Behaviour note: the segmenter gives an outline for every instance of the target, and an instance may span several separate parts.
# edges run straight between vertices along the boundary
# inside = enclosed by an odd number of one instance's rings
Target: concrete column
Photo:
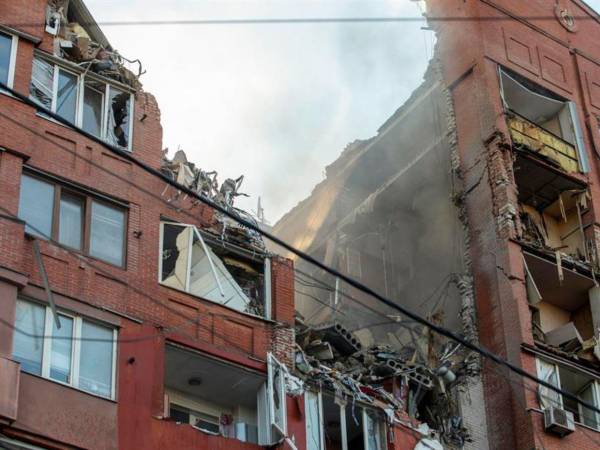
[[[594,330],[594,336],[599,338],[600,332],[600,287],[596,286],[588,290],[590,304],[590,308],[592,317],[592,323]]]

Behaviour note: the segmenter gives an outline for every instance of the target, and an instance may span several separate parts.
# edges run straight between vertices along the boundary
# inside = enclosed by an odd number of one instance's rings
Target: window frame
[[[309,422],[308,417],[308,403],[315,400],[317,404],[317,411],[318,417],[315,425],[318,427],[318,450],[325,450],[324,436],[325,434],[324,426],[322,392],[318,391],[307,390],[304,394],[305,413],[306,417],[305,423],[306,439],[308,440],[309,437],[308,432],[308,426]],[[340,419],[341,435],[345,436],[346,433],[345,414],[344,410],[344,424]],[[347,441],[345,448],[342,442],[342,450],[347,450]],[[342,407],[340,405],[340,417],[342,417],[341,410],[342,412]],[[307,443],[307,449],[308,447],[308,441]],[[312,419],[311,424],[312,426]]]
[[[11,38],[11,49],[10,51],[6,85],[12,89],[14,86],[14,82],[16,65],[16,61],[18,45],[19,37],[16,35],[8,32],[1,28],[0,33],[5,35]],[[0,87],[0,92],[5,93],[9,93],[1,88]]]
[[[365,450],[385,450],[387,447],[387,433],[385,421],[383,420],[377,412],[375,414],[379,417],[373,418],[369,418],[369,411],[376,411],[372,408],[362,407],[362,412],[363,443]],[[376,432],[381,440],[380,444],[382,448],[370,449],[369,446],[369,432],[367,422],[369,420],[373,420],[376,428]]]
[[[123,204],[102,197],[84,189],[79,189],[69,184],[63,183],[51,177],[46,177],[34,171],[27,170],[23,170],[21,177],[26,176],[52,185],[54,190],[54,202],[51,220],[51,231],[50,236],[39,236],[35,233],[34,236],[46,240],[49,238],[62,246],[75,252],[97,260],[109,265],[123,269],[127,269],[127,240],[129,225],[129,208]],[[91,243],[91,211],[93,202],[122,211],[124,215],[123,240],[122,251],[122,264],[118,265],[113,262],[107,261],[99,257],[91,255],[90,251]],[[60,222],[60,202],[63,192],[74,197],[79,198],[83,200],[83,206],[81,238],[82,242],[81,249],[74,248],[60,242],[59,238]]]
[[[117,344],[118,334],[117,328],[112,325],[106,324],[92,318],[85,317],[78,314],[62,310],[57,311],[61,315],[73,319],[73,325],[71,345],[70,370],[70,381],[66,382],[50,377],[50,373],[52,358],[52,344],[54,339],[52,333],[54,318],[51,307],[35,300],[25,297],[18,297],[17,301],[34,304],[45,308],[43,339],[42,344],[41,375],[30,374],[33,376],[39,376],[50,381],[73,388],[91,395],[105,399],[116,401],[117,354],[118,348]],[[108,397],[84,389],[79,386],[79,372],[81,360],[81,339],[82,325],[84,321],[112,330],[111,361],[111,379],[110,394]]]
[[[118,145],[112,144],[125,151],[133,152],[133,125],[135,113],[135,93],[128,87],[124,85],[118,85],[111,80],[101,76],[87,72],[81,72],[79,68],[58,63],[55,59],[39,53],[34,53],[34,59],[39,59],[52,66],[53,70],[52,91],[51,112],[57,115],[58,83],[60,70],[75,76],[77,78],[76,85],[76,95],[75,120],[72,125],[83,130],[83,118],[85,102],[85,86],[86,80],[99,82],[104,84],[101,125],[100,136],[95,136],[110,145],[108,134],[108,121],[110,106],[109,102],[111,89],[115,89],[129,94],[130,114],[128,126],[128,143],[127,147],[122,147]]]
[[[285,383],[285,375],[287,370],[283,364],[279,362],[270,351],[267,355],[267,373],[268,381],[267,386],[269,410],[269,424],[271,428],[279,432],[282,437],[287,437],[287,433],[288,429],[287,424],[287,399]],[[278,422],[275,410],[275,393],[277,393],[280,399],[282,413],[281,418],[281,423]],[[278,385],[275,385],[275,368],[279,369],[279,381]]]
[[[545,90],[559,98],[564,103],[564,107],[568,108],[569,112],[570,123],[573,133],[575,142],[569,144],[573,145],[577,153],[577,157],[579,168],[579,173],[589,173],[590,166],[584,138],[576,102],[565,97],[519,73],[508,68],[498,64],[498,77],[500,94],[502,106],[505,112],[511,112],[520,115],[518,112],[512,110],[505,98],[503,76],[507,77],[518,84],[523,88],[535,94],[539,94],[532,91],[520,81],[515,78],[513,74],[540,88]],[[566,142],[565,138],[561,136],[556,136]],[[536,124],[538,127],[543,128],[540,124]],[[553,134],[553,132],[545,130]]]
[[[194,236],[197,236],[203,247],[212,247],[207,243],[198,227],[192,224],[178,222],[164,218],[161,218],[159,225],[158,260],[158,284],[169,289],[173,289],[230,309],[239,313],[267,320],[272,320],[272,289],[271,282],[272,278],[271,267],[271,258],[266,256],[263,263],[264,267],[263,280],[264,314],[260,316],[214,301],[208,298],[202,297],[190,292],[190,278],[191,264],[193,245],[190,245],[188,250],[185,286],[184,290],[163,283],[162,277],[163,267],[163,252],[164,230],[164,225],[170,225],[189,228],[188,232],[190,237],[189,242],[193,243]],[[211,270],[215,273],[212,260],[209,256],[209,262],[211,265]],[[220,282],[216,281],[220,285]]]
[[[549,361],[541,358],[536,358],[536,374],[541,380],[542,365],[552,366],[554,373],[556,376],[558,386],[555,387],[561,388],[561,384],[560,373],[558,364]],[[544,405],[543,405],[541,400],[543,396],[542,391],[544,389],[548,389],[543,386],[538,384],[538,402],[541,409],[545,409]],[[564,409],[564,404],[563,399],[561,394],[556,393],[558,396],[559,408]],[[550,402],[553,400],[545,400]]]
[[[597,380],[592,380],[591,382],[582,389],[581,389],[577,395],[579,396],[581,392],[588,388],[592,388],[592,395],[594,399],[594,405],[600,408],[600,382]],[[582,425],[597,431],[600,431],[600,413],[594,411],[590,411],[595,417],[595,421],[598,427],[594,427],[583,422],[583,406],[580,404],[578,404],[579,417],[580,421],[576,422]]]

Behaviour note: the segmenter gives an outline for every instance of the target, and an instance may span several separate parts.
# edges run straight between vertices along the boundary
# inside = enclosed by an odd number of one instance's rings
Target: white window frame
[[[285,383],[285,375],[287,370],[283,364],[281,363],[269,352],[267,355],[267,363],[268,381],[267,386],[269,410],[269,423],[272,429],[278,431],[281,435],[281,437],[287,437],[287,401]],[[281,407],[283,412],[281,416],[281,422],[278,422],[275,412],[275,393],[276,391],[280,399]],[[275,367],[279,370],[280,375],[278,385],[275,384]]]
[[[591,387],[594,399],[593,403],[596,407],[600,407],[600,382],[596,380],[592,380],[585,388],[580,391],[581,392],[589,387]],[[578,404],[579,416],[579,421],[582,425],[587,426],[593,429],[600,431],[600,413],[593,411],[589,411],[595,415],[595,421],[598,427],[592,427],[588,425],[583,422],[583,406],[580,404]]]
[[[558,386],[556,386],[557,388],[561,387],[560,373],[558,365],[554,363],[540,358],[536,358],[536,371],[537,375],[541,380],[542,368],[543,365],[552,366],[557,379]],[[543,395],[543,390],[548,388],[538,384],[538,395],[539,397],[538,402],[543,409],[542,399]],[[559,407],[563,409],[563,400],[562,395],[557,393],[559,402]]]
[[[77,77],[76,90],[75,122],[72,124],[78,128],[82,128],[83,120],[85,85],[86,77],[72,69],[56,63],[55,61],[37,55],[33,56],[53,66],[53,81],[52,92],[51,111],[56,114],[59,70],[66,72]],[[130,108],[130,114],[128,126],[128,146],[124,147],[116,146],[120,149],[131,152],[133,144],[133,125],[135,113],[135,97],[133,93],[124,88],[114,86],[108,81],[94,77],[89,78],[100,82],[104,84],[104,93],[100,135],[96,137],[107,143],[109,132],[108,128],[110,109],[109,99],[110,89],[116,89],[129,94]],[[17,36],[13,36],[13,47],[15,47],[14,40]]]
[[[113,326],[102,323],[95,320],[86,318],[60,310],[59,314],[73,319],[73,324],[71,352],[71,366],[70,379],[68,383],[50,377],[50,370],[52,350],[52,331],[54,322],[54,318],[52,310],[50,306],[41,305],[45,308],[43,340],[42,347],[41,376],[53,382],[78,389],[91,395],[106,399],[115,400],[116,390],[117,343],[118,331]],[[84,389],[79,387],[79,370],[81,359],[81,336],[83,320],[111,329],[113,338],[112,347],[111,388],[110,396],[106,397]],[[25,298],[18,297],[18,301],[40,305],[40,304]]]
[[[582,173],[588,173],[590,169],[585,143],[579,119],[576,103],[567,99],[564,102],[568,108],[572,130],[575,138],[574,146],[577,152],[578,161],[581,174]],[[500,65],[498,65],[498,72],[500,88],[500,94],[504,109],[508,110],[509,106],[504,97],[504,89],[503,76],[508,77],[528,91],[538,95],[541,95],[522,85],[520,81],[514,78]],[[537,84],[533,81],[531,82]]]
[[[369,418],[369,412],[374,410],[367,408],[363,408],[362,411],[363,445],[365,450],[385,450],[387,447],[387,439],[386,426],[384,421],[379,417],[372,419]],[[381,448],[373,449],[369,448],[369,435],[367,423],[368,420],[374,420],[376,431],[380,438],[381,442]]]
[[[307,427],[309,422],[308,420],[309,402],[317,400],[317,413],[318,415],[316,425],[318,428],[318,450],[325,450],[324,435],[324,426],[323,409],[322,392],[318,390],[318,392],[307,390],[304,395],[305,405],[305,414],[306,418],[305,423],[305,428]],[[345,428],[345,411],[344,414],[344,424],[340,421],[342,432],[342,436],[345,436],[346,431]],[[347,450],[347,444],[341,448],[343,450]],[[306,438],[308,441],[308,431],[307,429]],[[308,449],[308,442],[307,447]]]
[[[1,29],[1,33],[12,38],[10,55],[9,58],[9,62],[7,78],[7,86],[12,89],[14,87],[14,83],[16,63],[16,59],[19,39],[18,36],[7,32]],[[0,88],[0,92],[9,93],[5,91]]]
[[[223,291],[214,264],[207,249],[207,245],[201,233],[195,225],[184,223],[175,222],[167,220],[161,220],[159,231],[159,244],[158,253],[159,257],[158,266],[158,283],[172,289],[179,289],[169,286],[163,284],[162,277],[164,229],[164,225],[173,225],[188,228],[189,238],[189,242],[192,243],[194,234],[198,238],[208,258],[213,276],[222,294]],[[238,312],[256,317],[261,317],[270,320],[272,316],[271,267],[271,258],[266,257],[264,261],[263,287],[264,301],[264,312],[263,316],[257,316],[253,314],[235,309]],[[192,252],[192,245],[190,245],[188,251],[187,259],[188,261],[184,292],[196,296],[190,290],[190,276]],[[204,300],[213,302],[209,298]],[[220,304],[217,301],[212,303]],[[226,307],[228,305],[221,305]]]

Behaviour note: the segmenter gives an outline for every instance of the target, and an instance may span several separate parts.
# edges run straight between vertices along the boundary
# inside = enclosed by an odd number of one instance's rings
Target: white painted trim
[[[158,271],[157,275],[158,277],[158,283],[162,285],[162,276],[163,254],[163,250],[164,230],[164,226],[166,222],[160,221],[159,226],[159,241],[158,246],[159,244]]]
[[[576,145],[577,152],[580,165],[580,171],[584,173],[589,172],[589,164],[584,140],[582,130],[579,119],[578,112],[576,105],[573,101],[566,101],[568,106],[571,118],[571,122],[573,129],[575,137]]]
[[[116,390],[117,382],[116,384],[117,370],[117,364],[118,360],[117,356],[118,348],[117,344],[118,334],[118,330],[115,328],[113,328],[112,356],[111,390],[110,397],[112,400],[116,400]]]
[[[74,342],[73,366],[72,383],[73,387],[79,388],[80,358],[81,360],[81,339],[80,341],[82,330],[82,318],[76,316],[74,326],[74,335],[76,339]]]
[[[103,109],[102,128],[100,133],[100,137],[103,141],[107,141],[108,132],[107,134],[108,120],[109,101],[110,93],[110,84],[105,84],[104,102]]]
[[[319,432],[320,448],[321,450],[325,450],[324,429],[324,420],[323,409],[322,392],[320,391],[319,390],[317,398],[318,404],[319,426]]]
[[[85,81],[83,76],[78,76],[78,91],[76,109],[75,123],[78,128],[83,128],[83,117],[84,101],[84,97]]]
[[[53,315],[50,307],[46,305],[44,312],[45,313],[44,320],[44,334],[43,344],[42,359],[41,376],[45,378],[50,378],[50,369],[51,353],[52,339],[51,339],[53,327]]]
[[[7,77],[7,86],[12,89],[14,85],[14,80],[16,68],[16,61],[18,45],[19,38],[15,35],[12,35],[11,51],[10,55],[8,72]]]
[[[128,141],[128,146],[127,150],[131,152],[133,147],[133,124],[135,116],[135,97],[133,93],[130,93],[130,111]]]
[[[51,111],[56,114],[57,103],[58,81],[58,77],[59,69],[57,65],[53,65],[53,81],[52,94]]]
[[[341,450],[349,450],[348,447],[347,426],[346,419],[346,406],[344,405],[340,405],[340,424],[341,442],[342,446]]]
[[[188,227],[188,250],[186,270],[185,291],[188,292],[190,291],[191,269],[192,258],[193,236],[193,229],[190,227]]]

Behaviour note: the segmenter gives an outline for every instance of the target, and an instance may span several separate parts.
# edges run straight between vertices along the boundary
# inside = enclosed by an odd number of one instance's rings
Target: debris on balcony
[[[235,199],[240,196],[249,196],[239,191],[244,178],[243,174],[236,179],[226,179],[219,188],[217,171],[205,171],[188,160],[184,151],[179,148],[171,160],[167,157],[168,149],[165,149],[162,161],[161,172],[174,181],[194,191],[198,194],[215,202],[246,220],[258,226],[257,219],[249,213],[234,206]],[[257,232],[246,227],[224,215],[216,211],[215,216],[215,222],[209,231],[218,236],[223,240],[240,246],[264,252],[265,246],[262,236]]]
[[[514,167],[515,180],[517,187],[522,228],[521,239],[529,245],[545,251],[550,254],[575,263],[588,264],[595,258],[589,248],[585,232],[588,225],[584,219],[589,209],[589,194],[586,184],[565,174],[549,165],[541,164],[526,152],[516,152]]]
[[[500,74],[502,100],[507,114],[507,124],[514,147],[525,150],[567,173],[585,172],[589,170],[582,132],[574,103],[516,74],[505,69],[501,69]]]
[[[68,60],[78,65],[86,71],[90,71],[127,85],[136,90],[141,88],[139,77],[145,72],[139,59],[130,60],[111,47],[108,41],[81,0],[48,0],[46,16],[46,32],[55,36],[55,55]]]
[[[435,429],[441,440],[449,445],[461,446],[471,439],[455,409],[453,394],[466,373],[466,361],[462,361],[456,345],[445,345],[438,349],[429,351],[428,362],[419,356],[419,350],[408,344],[399,350],[388,345],[363,346],[356,334],[337,322],[314,326],[307,325],[298,313],[296,319],[296,351],[295,362],[296,374],[308,386],[317,386],[333,394],[335,398],[353,405],[356,400],[385,410],[390,421],[399,420],[407,415],[428,424]],[[429,431],[422,436],[437,442]],[[441,355],[438,359],[435,354]]]

